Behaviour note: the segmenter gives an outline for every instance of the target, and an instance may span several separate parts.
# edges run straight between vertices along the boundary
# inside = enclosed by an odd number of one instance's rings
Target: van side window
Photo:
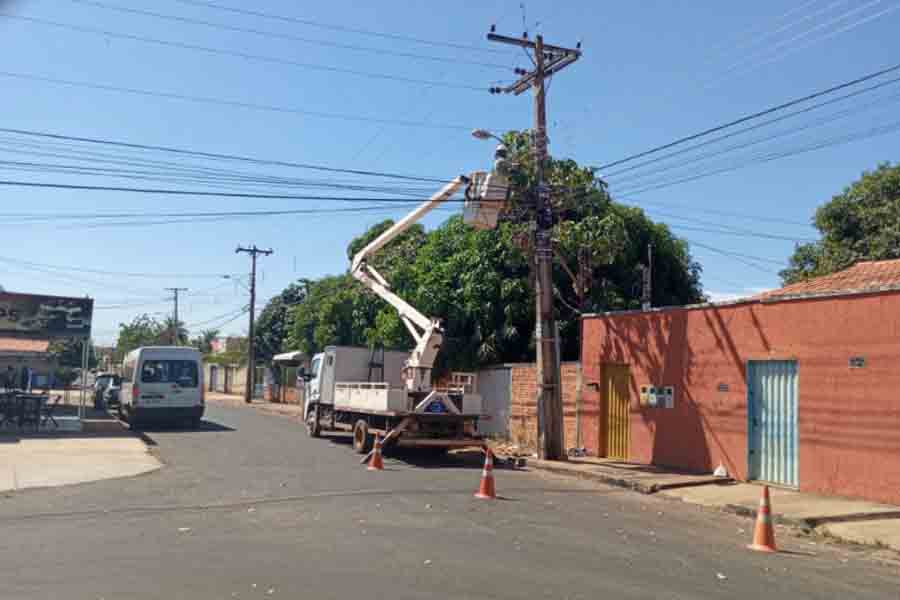
[[[319,374],[319,371],[321,363],[321,358],[315,358],[312,362],[310,370],[312,374],[313,378],[317,378]]]
[[[328,355],[327,358],[327,364],[328,366],[332,366],[334,362],[334,356],[332,355]]]

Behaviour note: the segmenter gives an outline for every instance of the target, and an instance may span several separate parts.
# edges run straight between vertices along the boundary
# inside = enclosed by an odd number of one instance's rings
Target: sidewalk
[[[106,436],[81,436],[73,435],[21,437],[4,433],[0,438],[0,493],[38,487],[52,487],[139,475],[160,468],[161,464],[150,452],[142,440],[132,435]]]
[[[219,404],[235,407],[250,407],[267,413],[296,418],[302,420],[303,414],[303,405],[297,404],[276,403],[268,402],[263,400],[255,399],[248,405],[244,400],[243,395],[225,394],[217,392],[207,392],[206,399],[208,403]]]
[[[625,463],[620,461],[585,457],[571,458],[566,462],[545,461],[529,458],[526,464],[529,468],[591,480],[648,494],[654,494],[755,519],[761,492],[758,484],[735,482],[726,478],[680,472],[653,466]],[[770,487],[773,516],[776,522],[824,534],[847,542],[886,547],[900,552],[900,507],[859,500],[824,496]]]

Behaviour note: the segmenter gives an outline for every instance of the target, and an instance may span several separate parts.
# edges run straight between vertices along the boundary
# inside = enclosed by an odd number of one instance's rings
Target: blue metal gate
[[[794,487],[798,486],[798,373],[796,361],[748,361],[748,465],[749,479],[769,482]]]

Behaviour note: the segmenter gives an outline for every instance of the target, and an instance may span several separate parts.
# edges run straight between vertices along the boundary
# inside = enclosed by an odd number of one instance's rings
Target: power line
[[[41,25],[59,28],[66,30],[163,46],[202,52],[210,54],[240,58],[248,60],[323,72],[334,73],[404,83],[434,86],[452,89],[475,91],[485,91],[483,87],[400,76],[386,73],[380,73],[305,62],[271,56],[255,54],[155,38],[111,31],[75,25],[33,17],[0,12],[0,16],[11,19],[21,20]]]
[[[239,155],[192,150],[174,147],[126,142],[115,140],[68,135],[39,131],[0,127],[0,132],[44,138],[110,146],[133,149],[155,151],[180,155],[187,155],[207,159],[228,160],[267,165],[364,176],[370,176],[433,183],[444,183],[450,180],[433,177],[425,177],[354,169],[331,167],[306,163],[267,159]]]
[[[7,180],[0,180],[0,186],[10,186],[93,191],[123,192],[149,194],[238,198],[261,199],[278,199],[311,200],[350,202],[384,202],[407,203],[414,202],[408,198],[375,198],[353,197],[313,196],[282,194],[262,194],[235,192],[223,192],[153,188],[140,188],[120,186],[110,186],[38,182]],[[461,202],[463,199],[451,199],[447,200]]]
[[[870,0],[869,2],[851,9],[831,19],[804,31],[790,38],[766,47],[760,51],[753,52],[726,68],[722,76],[717,79],[720,80],[755,58],[770,52],[789,45],[806,37],[815,32],[840,22],[846,18],[882,2],[884,0]],[[746,65],[744,71],[772,62],[777,59],[770,60],[756,65]],[[872,17],[863,19],[853,23],[851,27],[856,27],[869,21]],[[896,8],[895,6],[874,16],[880,16]],[[817,39],[812,43],[823,40],[830,36]],[[782,57],[791,51],[789,49]],[[803,44],[800,48],[807,47]]]
[[[722,249],[706,244],[691,240],[687,240],[690,245],[699,247],[707,250],[730,258],[736,261],[768,274],[779,274],[769,268],[764,267],[758,264],[758,262],[763,262],[779,264],[780,266],[784,266],[784,263],[764,258],[744,254]]]
[[[241,27],[187,17],[162,13],[123,6],[115,6],[92,0],[69,0],[73,2],[108,10],[141,15],[169,21],[203,26],[221,30],[252,34],[264,37],[280,39],[314,45],[342,49],[427,61],[469,65],[510,70],[508,65],[471,60],[455,57],[445,57],[398,51],[388,49],[347,44],[324,40],[313,39],[269,30]]]
[[[635,170],[648,165],[657,163],[672,157],[684,154],[693,150],[713,144],[723,140],[779,122],[838,102],[900,82],[900,78],[893,78],[813,105],[770,119],[716,137],[639,163],[605,174],[605,178],[615,177],[621,174]]]
[[[472,127],[452,125],[357,116],[357,115],[322,112],[290,107],[221,99],[216,97],[200,96],[144,89],[49,77],[20,72],[0,71],[0,76],[60,85],[150,97],[241,108],[258,111],[300,115],[317,118],[357,122],[381,123],[406,127],[413,127],[443,130],[454,130],[471,131]]]
[[[830,87],[742,117],[731,121],[676,140],[626,157],[615,161],[600,165],[595,169],[602,170],[668,149],[681,144],[731,127],[802,103],[878,77],[888,73],[900,70],[900,63],[849,81],[839,84]]]
[[[240,8],[224,6],[211,2],[200,0],[174,0],[180,3],[193,6],[199,6],[238,14],[303,25],[329,30],[351,33],[432,46],[440,46],[458,49],[491,53],[503,53],[499,50],[477,46],[430,39],[418,38],[399,34],[355,28],[337,24],[326,23],[294,17]]]
[[[764,163],[829,147],[896,132],[900,129],[900,120],[881,126],[872,128],[868,130],[831,138],[805,146],[801,146],[788,151],[759,155],[748,161],[664,182],[648,185],[644,187],[617,192],[619,193],[633,195],[652,190],[662,189],[674,185],[697,180],[719,174],[733,171],[750,166]]]
[[[780,131],[773,134],[723,148],[718,150],[697,155],[685,160],[644,173],[638,173],[624,178],[626,185],[633,185],[633,180],[641,180],[660,173],[685,166],[696,162],[718,157],[725,154],[760,144],[786,136],[791,136],[811,129],[828,125],[842,119],[853,116],[877,106],[881,102],[886,100],[895,102],[900,99],[900,95],[895,95],[856,107],[837,112],[820,119],[812,121],[796,127]],[[622,185],[623,181],[617,181],[616,185]]]
[[[795,20],[791,21],[772,31],[767,32],[765,28],[760,29],[755,26],[744,30],[740,33],[738,39],[718,45],[714,50],[720,50],[727,46],[730,49],[735,50],[758,44],[759,42],[788,29],[799,23],[814,17],[821,13],[823,9],[819,10]],[[778,23],[820,1],[818,0],[809,0],[789,10],[783,14],[773,19],[774,23]],[[832,6],[847,2],[848,0],[839,0],[827,6],[825,10],[829,10]],[[756,35],[756,37],[747,42],[747,34]]]
[[[823,36],[814,39],[804,44],[788,49],[783,53],[768,60],[747,67],[744,71],[747,71],[776,62],[795,52],[806,48],[817,43],[827,40],[842,33],[849,31],[877,18],[882,17],[900,8],[900,4],[896,4],[881,11],[858,20],[846,25]]]
[[[189,273],[142,273],[104,270],[89,268],[57,265],[30,261],[8,257],[0,256],[0,260],[16,262],[24,265],[69,271],[76,271],[97,274],[130,277],[157,278],[230,278],[231,274]]]

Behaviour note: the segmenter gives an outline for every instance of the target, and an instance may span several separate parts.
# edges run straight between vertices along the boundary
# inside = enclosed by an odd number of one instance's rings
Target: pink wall
[[[758,303],[585,317],[582,355],[585,383],[601,380],[603,362],[622,363],[630,365],[631,417],[631,460],[709,472],[721,461],[736,478],[747,478],[746,361],[753,359],[797,359],[799,374],[799,477],[801,490],[900,503],[900,293],[886,293],[762,304]],[[639,385],[651,383],[676,386],[675,409],[645,408],[638,404]],[[590,385],[585,385],[586,403],[598,405],[598,418],[585,426],[601,430],[603,395]],[[865,356],[865,368],[849,369],[848,361],[851,356]],[[719,391],[720,384],[727,385],[729,391]],[[598,439],[597,453],[603,454]]]

